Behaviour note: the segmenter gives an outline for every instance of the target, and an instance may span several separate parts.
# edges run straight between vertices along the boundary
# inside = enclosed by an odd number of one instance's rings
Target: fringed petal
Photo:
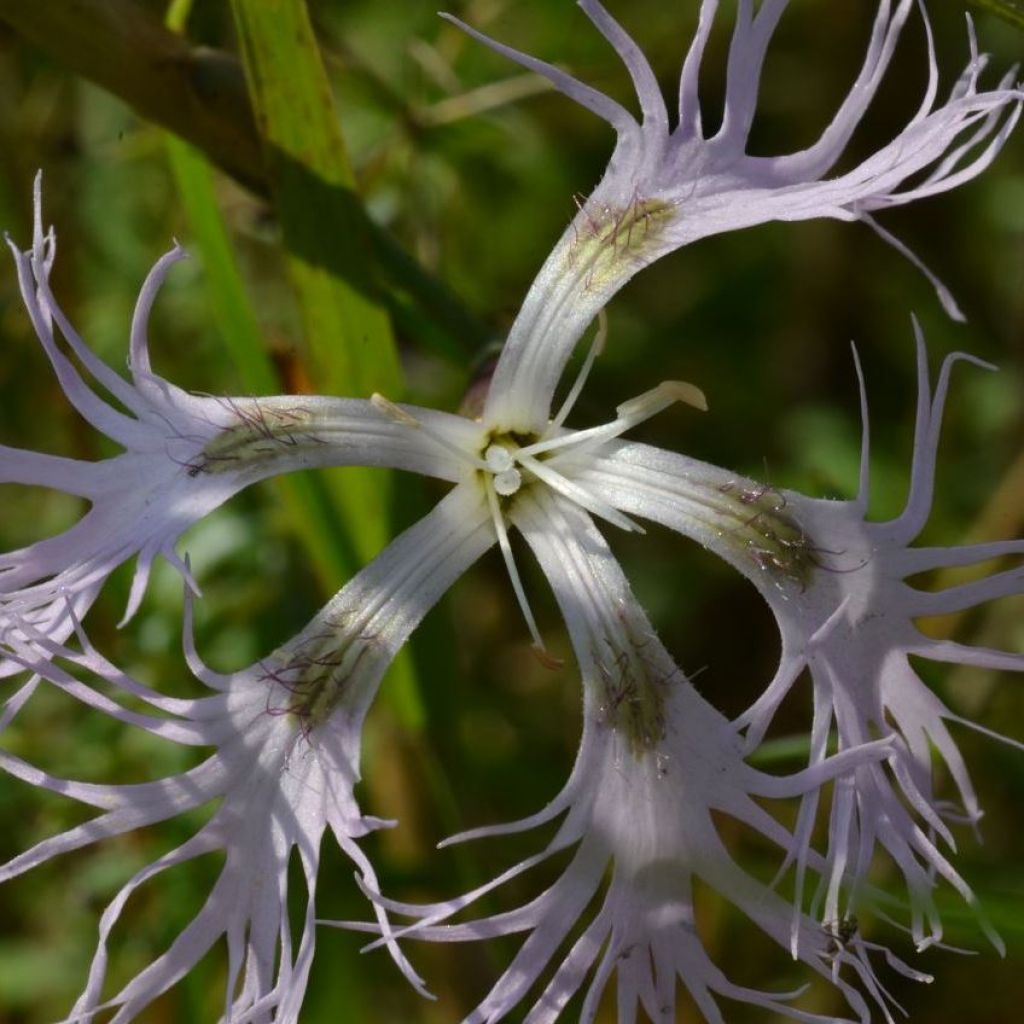
[[[584,0],[583,10],[614,47],[629,71],[644,117],[639,124],[618,104],[553,67],[466,29],[488,46],[548,78],[562,92],[611,123],[618,135],[605,175],[558,243],[529,291],[500,356],[485,409],[485,420],[508,432],[542,432],[549,421],[553,396],[574,348],[601,308],[641,269],[670,252],[705,237],[769,222],[825,218],[866,222],[928,277],[949,315],[964,318],[951,293],[925,263],[869,215],[873,212],[917,201],[956,188],[981,174],[995,159],[1019,120],[1024,94],[1010,72],[993,89],[982,89],[979,79],[985,64],[971,31],[971,62],[947,102],[937,102],[939,78],[932,29],[923,5],[915,0],[880,0],[861,68],[842,105],[817,142],[801,153],[757,158],[746,153],[768,48],[788,3],[778,0],[740,0],[727,62],[725,108],[721,130],[706,140],[701,125],[699,76],[707,42],[720,5],[716,0],[702,0],[696,32],[681,73],[679,126],[670,132],[660,89],[639,47],[597,0]],[[828,178],[875,99],[915,5],[921,10],[925,28],[927,79],[919,108],[894,139],[852,169]]]

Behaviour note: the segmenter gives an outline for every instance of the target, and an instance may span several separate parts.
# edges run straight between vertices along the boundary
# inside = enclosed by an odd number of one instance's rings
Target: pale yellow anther
[[[708,405],[706,397],[701,389],[691,383],[679,381],[665,381],[649,391],[619,405],[616,410],[620,420],[639,422],[652,417],[677,402],[689,405],[701,411],[708,411]]]
[[[420,421],[402,409],[396,404],[379,393],[375,393],[371,395],[370,401],[374,408],[389,418],[398,423],[405,426],[417,428],[421,426]]]

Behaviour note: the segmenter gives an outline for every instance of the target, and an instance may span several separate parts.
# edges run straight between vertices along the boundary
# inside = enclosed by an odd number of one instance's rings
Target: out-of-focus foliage
[[[1019,28],[1024,28],[1024,5],[1018,0],[970,0],[974,5],[985,10],[993,12]]]
[[[610,307],[611,340],[578,407],[582,424],[667,377],[696,381],[710,397],[707,417],[669,412],[639,432],[659,444],[817,495],[848,495],[855,485],[859,431],[849,340],[856,339],[866,366],[874,420],[878,515],[893,513],[905,491],[914,395],[910,311],[921,316],[935,357],[961,347],[1001,365],[999,375],[962,368],[955,379],[931,541],[1019,531],[1024,518],[1024,474],[1018,469],[1024,414],[1024,140],[1016,139],[980,183],[885,218],[948,281],[971,319],[967,327],[948,322],[921,276],[862,227],[829,223],[777,225],[699,243],[644,272]],[[423,282],[386,286],[409,400],[455,409],[490,355],[468,325],[484,321],[499,341],[533,275],[574,209],[572,196],[597,181],[611,141],[605,127],[438,20],[427,0],[319,0],[309,6],[360,195],[373,219],[464,302],[469,312],[434,321],[415,300]],[[61,238],[54,286],[83,335],[113,365],[122,365],[134,293],[149,266],[177,235],[198,257],[175,271],[154,316],[153,353],[161,374],[198,392],[249,393],[270,383],[298,392],[324,387],[305,350],[303,313],[289,280],[283,230],[270,205],[187,153],[168,147],[164,133],[0,24],[0,225],[26,240],[31,176],[44,167],[48,216]],[[413,643],[426,725],[411,733],[385,708],[372,719],[361,796],[370,812],[402,823],[368,842],[389,893],[416,898],[456,893],[520,858],[519,838],[437,853],[432,844],[454,829],[529,814],[555,793],[570,768],[579,732],[578,685],[570,656],[559,672],[535,662],[497,555],[472,570]],[[241,496],[186,537],[200,583],[200,650],[218,668],[246,665],[298,630],[323,600],[325,580],[296,529],[295,502],[270,485]],[[0,889],[0,1022],[40,1024],[64,1014],[86,973],[99,911],[127,875],[187,835],[184,822],[83,851]],[[770,675],[778,643],[766,609],[732,570],[657,530],[611,539],[670,648],[706,696],[729,713],[743,708]],[[963,734],[987,810],[983,846],[964,833],[960,860],[1008,941],[1010,960],[929,953],[934,986],[892,985],[917,1020],[935,1024],[1006,1024],[1024,1002],[1024,848],[1020,839],[1024,757]],[[426,1004],[405,989],[381,953],[359,959],[360,939],[324,928],[303,1022],[448,1024],[472,1008],[510,948],[423,948],[412,953],[440,999]],[[874,5],[852,0],[794,2],[770,57],[755,146],[764,153],[797,148],[814,137],[851,82]],[[4,746],[59,775],[140,782],[185,768],[184,754],[107,722],[44,690],[3,737]],[[0,272],[0,441],[88,458],[106,454],[63,400],[27,325],[10,268]],[[603,89],[628,96],[625,74],[570,0],[465,0],[454,13],[520,47],[566,64]],[[89,619],[93,641],[128,670],[174,694],[191,690],[179,653],[180,582],[163,572],[133,626],[116,630],[129,580],[119,574]],[[114,980],[127,977],[189,919],[217,865],[201,863],[169,874],[131,900],[115,951]],[[695,20],[696,3],[610,2],[645,47],[668,91]],[[0,859],[84,817],[83,811],[0,778]],[[749,925],[707,898],[703,911],[709,949],[736,980],[771,989],[786,963],[761,954]],[[1024,700],[1018,680],[969,672],[933,680],[956,707],[1009,734],[1024,738]],[[60,529],[82,511],[73,501],[26,489],[0,488],[0,545],[7,550]],[[923,33],[914,26],[857,149],[865,152],[913,110],[925,85]],[[219,951],[146,1016],[153,1022],[215,1021],[224,964]],[[1006,602],[992,616],[949,624],[960,638],[1024,649],[1021,602]],[[321,917],[366,915],[346,861],[329,852],[321,875]],[[948,86],[969,56],[960,5],[931,4]],[[230,4],[196,0],[186,30],[195,43],[235,50]],[[441,492],[433,483],[393,478],[387,535],[414,520]],[[998,69],[1022,57],[1024,37],[982,13],[978,30]],[[793,703],[770,752],[773,771],[795,768],[807,711]],[[552,650],[569,655],[553,603],[525,556],[522,561]],[[981,949],[981,935],[950,901],[949,940]],[[488,908],[519,904],[542,880],[523,878]],[[347,470],[299,487],[344,488]],[[722,80],[714,58],[706,75],[708,96]],[[164,3],[138,0],[138,8],[162,19]],[[900,947],[901,937],[867,921],[864,926]],[[722,57],[727,36],[717,33],[711,58]],[[742,853],[753,864],[765,853],[751,843]],[[325,229],[324,247],[348,244]],[[758,1019],[737,1009],[730,1024]],[[379,250],[367,243],[368,274]]]

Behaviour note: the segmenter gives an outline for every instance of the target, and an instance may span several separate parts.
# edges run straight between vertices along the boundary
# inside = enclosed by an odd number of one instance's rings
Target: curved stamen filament
[[[511,583],[536,649],[540,652],[546,654],[546,649],[542,639],[534,616],[527,599],[520,575],[516,566],[506,526],[501,511],[497,493],[492,481],[488,476],[485,480],[486,494],[499,545]]]
[[[552,428],[557,428],[562,426],[577,401],[588,378],[596,358],[603,353],[608,333],[608,319],[605,310],[601,309],[598,314],[598,329],[582,366],[573,385],[558,412],[551,422]]]
[[[572,501],[608,522],[628,532],[645,533],[644,528],[627,516],[577,484],[567,479],[550,467],[521,451],[515,453],[517,461],[540,480]]]
[[[519,450],[515,455],[521,460],[523,456],[530,456],[592,441],[605,441],[618,436],[635,426],[653,417],[676,402],[681,402],[703,411],[708,409],[706,398],[700,388],[690,383],[678,381],[666,381],[649,391],[618,406],[616,419],[606,424],[542,440]]]

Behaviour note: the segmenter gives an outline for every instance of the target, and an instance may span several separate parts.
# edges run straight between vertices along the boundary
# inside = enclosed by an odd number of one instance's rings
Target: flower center
[[[546,651],[517,569],[509,539],[507,521],[509,500],[517,496],[526,484],[546,486],[601,519],[630,532],[645,532],[639,524],[585,487],[558,471],[548,460],[554,454],[570,448],[597,448],[679,401],[705,411],[708,403],[698,387],[684,382],[668,381],[616,408],[616,418],[602,425],[578,431],[567,430],[562,426],[580,394],[595,359],[603,347],[608,327],[603,312],[599,319],[599,327],[578,376],[564,402],[539,438],[493,429],[479,453],[462,450],[403,409],[377,393],[370,398],[376,409],[396,422],[420,431],[473,468],[485,491],[499,545],[511,583],[537,651],[546,659]]]
[[[550,423],[544,435],[533,441],[508,434],[492,435],[482,453],[482,460],[478,463],[486,487],[500,497],[507,498],[516,495],[527,480],[539,481],[598,517],[628,532],[644,532],[643,528],[626,515],[559,471],[546,460],[552,455],[571,448],[592,449],[623,434],[634,426],[656,415],[676,402],[682,402],[703,410],[707,408],[703,393],[693,385],[684,382],[668,381],[647,392],[618,406],[616,418],[603,425],[579,431],[563,430],[561,422],[568,410],[564,407]]]

